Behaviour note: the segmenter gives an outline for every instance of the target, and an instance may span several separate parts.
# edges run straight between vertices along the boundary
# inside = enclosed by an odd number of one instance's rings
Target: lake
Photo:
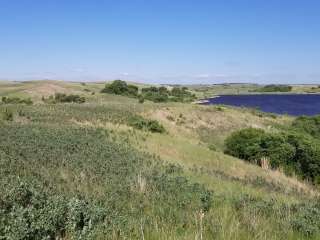
[[[208,102],[202,104],[206,105],[211,104],[221,104],[234,106],[243,107],[257,108],[262,111],[280,114],[287,114],[296,116],[303,115],[308,115],[310,116],[320,114],[320,94],[260,94],[258,95],[223,95],[216,97],[208,99],[207,98]]]

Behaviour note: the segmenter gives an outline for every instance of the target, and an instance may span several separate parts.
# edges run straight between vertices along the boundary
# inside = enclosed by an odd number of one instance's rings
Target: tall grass
[[[131,117],[143,113],[145,107],[134,104],[118,104],[114,102],[108,104],[86,103],[82,105],[70,104],[23,106],[14,105],[6,106],[14,115],[13,121],[6,121],[0,124],[0,201],[0,239],[52,239],[56,238],[69,239],[315,239],[319,238],[319,204],[314,200],[301,199],[294,193],[290,196],[297,201],[286,202],[278,197],[283,189],[271,190],[280,185],[270,185],[262,181],[255,183],[255,179],[231,178],[229,173],[236,172],[228,164],[235,160],[205,148],[170,134],[147,133],[125,128],[120,131],[106,128],[94,123],[128,124]],[[255,171],[255,168],[236,161],[236,166],[243,171]],[[264,193],[259,195],[261,190],[280,193],[266,198]],[[141,145],[140,151],[132,145],[133,139]],[[221,182],[226,190],[214,191]],[[163,161],[173,157],[172,165]],[[241,191],[246,188],[251,189],[245,194]],[[91,121],[91,125],[82,124],[74,125]],[[151,147],[160,148],[150,152]],[[163,149],[169,154],[160,154]],[[249,193],[257,190],[258,194]]]

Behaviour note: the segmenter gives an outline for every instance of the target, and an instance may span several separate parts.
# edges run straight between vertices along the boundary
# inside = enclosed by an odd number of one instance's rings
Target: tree
[[[100,92],[105,93],[107,93],[119,95],[132,96],[136,97],[138,94],[138,87],[137,87],[133,85],[128,85],[125,81],[119,80],[115,80],[110,84],[106,84],[104,89]]]

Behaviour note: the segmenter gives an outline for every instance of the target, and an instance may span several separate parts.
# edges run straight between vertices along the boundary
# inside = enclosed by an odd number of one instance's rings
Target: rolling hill
[[[12,113],[12,118],[3,118],[0,122],[0,189],[3,194],[0,198],[0,236],[4,239],[196,239],[319,239],[320,235],[320,220],[319,193],[317,187],[294,176],[287,176],[280,170],[264,169],[224,153],[224,140],[234,131],[250,127],[262,129],[269,132],[276,132],[292,123],[294,118],[287,116],[277,116],[250,109],[215,106],[204,106],[187,103],[154,103],[146,100],[142,105],[136,98],[100,93],[105,83],[76,83],[57,81],[32,81],[28,82],[0,82],[0,97],[32,98],[33,105],[18,104],[0,104],[0,113]],[[71,103],[48,104],[41,100],[56,93],[77,94],[87,99],[84,104]],[[165,129],[164,133],[154,132],[148,126],[149,121],[154,121]]]

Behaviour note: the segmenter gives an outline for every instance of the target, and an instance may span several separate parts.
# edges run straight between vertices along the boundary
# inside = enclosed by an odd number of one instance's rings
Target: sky
[[[320,1],[315,0],[186,0],[34,0],[0,0],[0,79],[19,80],[44,79],[53,79],[77,81],[99,81],[115,79],[154,83],[210,83],[233,82],[278,83],[320,83]]]

